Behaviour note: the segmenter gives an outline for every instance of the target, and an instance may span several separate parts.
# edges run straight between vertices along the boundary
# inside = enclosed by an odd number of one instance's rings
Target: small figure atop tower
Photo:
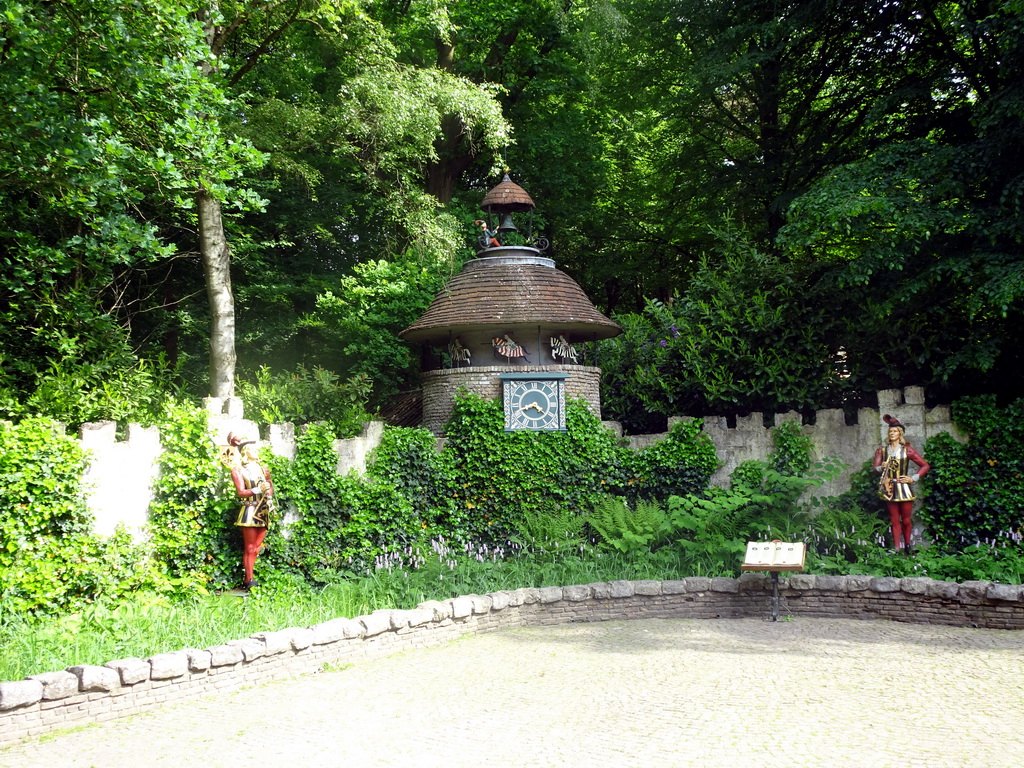
[[[532,233],[532,215],[535,205],[528,193],[520,186],[512,181],[506,172],[501,182],[484,196],[480,207],[487,215],[486,220],[477,220],[476,225],[482,227],[483,236],[479,239],[483,250],[494,247],[525,245],[542,250],[546,249],[547,241],[543,241],[544,247],[539,247]],[[529,213],[525,234],[521,233],[514,221],[512,213]],[[497,228],[492,230],[492,224],[497,221]]]

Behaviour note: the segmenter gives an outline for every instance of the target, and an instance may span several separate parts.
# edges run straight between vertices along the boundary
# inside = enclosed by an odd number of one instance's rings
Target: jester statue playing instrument
[[[228,445],[222,453],[222,460],[231,470],[231,477],[241,504],[234,523],[241,531],[243,542],[242,562],[244,574],[243,588],[248,589],[258,585],[254,578],[254,565],[276,510],[273,486],[270,471],[260,462],[255,446],[255,442],[235,433],[229,433]]]
[[[887,414],[882,419],[888,426],[886,443],[876,450],[873,463],[875,471],[880,473],[879,496],[884,501],[890,516],[894,548],[909,553],[911,546],[913,503],[916,497],[913,486],[929,471],[930,466],[925,460],[905,439],[905,426],[895,418]],[[910,475],[910,462],[916,465],[917,471]]]

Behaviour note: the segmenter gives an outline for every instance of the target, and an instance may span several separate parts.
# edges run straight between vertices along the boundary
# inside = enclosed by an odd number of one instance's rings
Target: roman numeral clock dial
[[[513,379],[509,378],[504,380],[504,405],[506,430],[526,429],[531,430],[565,430],[563,378],[539,379]]]

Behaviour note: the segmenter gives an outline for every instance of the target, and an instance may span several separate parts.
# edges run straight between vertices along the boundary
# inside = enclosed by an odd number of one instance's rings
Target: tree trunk
[[[442,135],[435,143],[438,160],[427,165],[427,174],[426,191],[443,204],[451,203],[457,181],[473,162],[475,154],[465,136],[465,127],[461,119],[455,115],[447,115],[442,120]]]
[[[225,235],[220,201],[211,195],[207,189],[200,187],[196,194],[199,229],[199,245],[211,314],[210,343],[210,396],[220,398],[233,397],[236,359],[235,344],[235,315],[230,270],[230,251]]]

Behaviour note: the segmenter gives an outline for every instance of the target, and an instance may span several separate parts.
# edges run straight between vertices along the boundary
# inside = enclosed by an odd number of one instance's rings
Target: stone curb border
[[[52,731],[133,715],[166,703],[329,669],[409,649],[436,646],[464,635],[527,626],[644,618],[768,618],[771,587],[767,573],[745,573],[739,579],[695,577],[672,581],[618,581],[559,587],[528,588],[425,602],[410,610],[381,610],[353,619],[338,618],[310,627],[260,633],[202,650],[189,649],[142,658],[117,659],[100,666],[82,665],[0,684],[0,747]],[[975,581],[959,583],[912,578],[796,574],[780,580],[783,613],[795,616],[866,619],[873,618],[996,629],[1024,629],[1024,586]]]

